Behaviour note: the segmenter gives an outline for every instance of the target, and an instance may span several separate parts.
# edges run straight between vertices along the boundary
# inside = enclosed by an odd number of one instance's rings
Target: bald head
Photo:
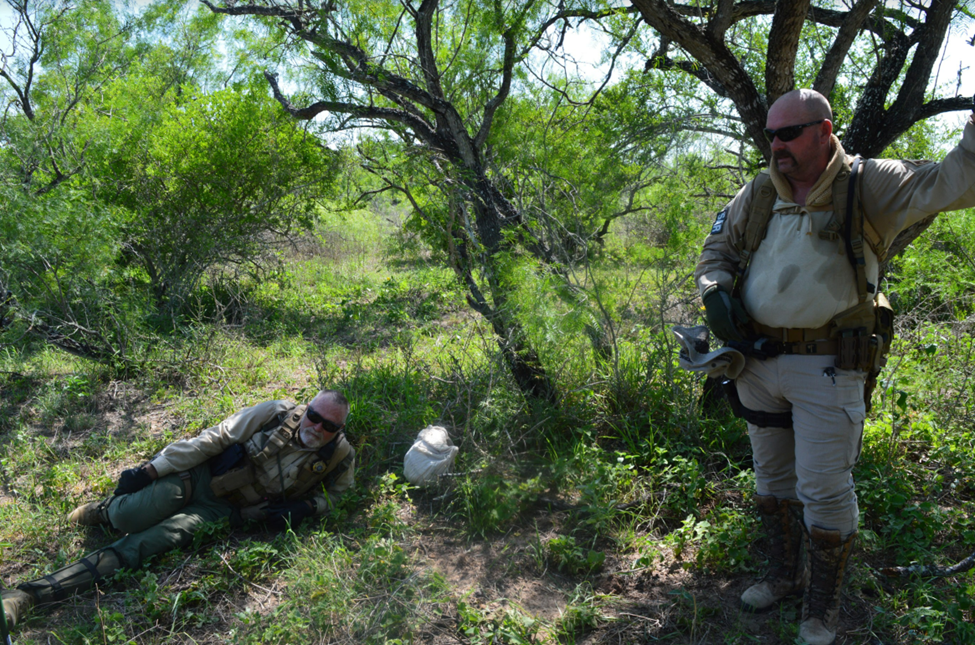
[[[793,189],[793,199],[799,204],[804,204],[806,195],[827,167],[832,155],[832,133],[831,110],[828,102],[824,96],[814,90],[802,89],[786,93],[773,104],[768,113],[765,132],[771,146],[772,166],[787,178]]]
[[[807,122],[822,119],[832,120],[831,106],[825,96],[814,90],[808,89],[799,89],[788,92],[777,99],[769,111],[770,118],[773,113],[780,114],[789,114],[800,122]]]

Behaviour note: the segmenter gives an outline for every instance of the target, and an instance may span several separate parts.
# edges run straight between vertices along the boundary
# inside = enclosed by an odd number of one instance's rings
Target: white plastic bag
[[[421,486],[437,482],[439,476],[449,471],[459,448],[453,445],[449,437],[446,429],[440,426],[428,426],[421,431],[413,445],[406,454],[404,458],[404,474],[407,480],[414,485]]]

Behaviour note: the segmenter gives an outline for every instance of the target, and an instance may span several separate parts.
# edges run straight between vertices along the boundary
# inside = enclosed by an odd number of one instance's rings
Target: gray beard
[[[322,447],[325,443],[319,435],[308,428],[299,430],[299,437],[301,442],[306,448],[315,449]]]

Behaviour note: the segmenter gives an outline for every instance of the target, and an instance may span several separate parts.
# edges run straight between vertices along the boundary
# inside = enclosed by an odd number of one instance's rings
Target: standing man
[[[742,189],[717,217],[705,244],[695,275],[713,334],[750,354],[736,384],[748,424],[756,479],[756,505],[770,543],[771,571],[741,596],[744,610],[766,611],[787,595],[804,593],[800,637],[811,645],[828,645],[834,642],[845,568],[857,534],[859,516],[852,472],[860,451],[865,415],[864,384],[868,372],[879,370],[883,345],[891,340],[878,335],[885,299],[877,292],[878,266],[897,233],[932,213],[975,206],[975,122],[970,117],[960,143],[939,163],[874,159],[863,161],[848,156],[832,131],[831,108],[825,97],[813,90],[796,90],[783,95],[770,107],[765,133],[773,148],[770,167]]]
[[[337,390],[323,390],[307,405],[298,406],[287,400],[270,401],[246,408],[196,436],[170,444],[145,465],[124,471],[112,497],[80,506],[67,516],[69,522],[85,525],[108,525],[126,534],[111,545],[53,573],[2,592],[3,606],[9,624],[16,624],[34,605],[58,600],[87,589],[123,567],[135,569],[150,556],[191,543],[194,532],[205,523],[228,518],[233,525],[245,520],[264,521],[278,528],[297,527],[305,518],[330,512],[340,495],[354,484],[355,453],[342,432],[350,410],[349,401]]]

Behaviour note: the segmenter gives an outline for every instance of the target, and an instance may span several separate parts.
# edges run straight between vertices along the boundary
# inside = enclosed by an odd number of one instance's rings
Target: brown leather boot
[[[747,589],[741,596],[742,610],[749,612],[762,612],[770,610],[782,598],[800,593],[804,588],[805,568],[801,552],[803,540],[801,523],[802,503],[794,499],[778,499],[770,495],[755,495],[756,506],[768,540],[770,568],[761,581]]]
[[[8,628],[13,628],[22,621],[24,616],[28,613],[35,603],[34,597],[27,593],[18,589],[4,589],[0,594],[2,598],[2,605],[5,615],[6,623]]]
[[[843,540],[838,530],[828,530],[813,526],[809,531],[806,544],[810,570],[809,582],[804,592],[802,618],[799,631],[799,638],[809,645],[832,645],[836,639],[836,630],[841,600],[841,593],[846,571],[856,538],[856,531]]]
[[[78,507],[67,515],[67,522],[87,526],[109,525],[108,508],[115,496],[110,496],[107,498],[99,501],[86,503]]]

